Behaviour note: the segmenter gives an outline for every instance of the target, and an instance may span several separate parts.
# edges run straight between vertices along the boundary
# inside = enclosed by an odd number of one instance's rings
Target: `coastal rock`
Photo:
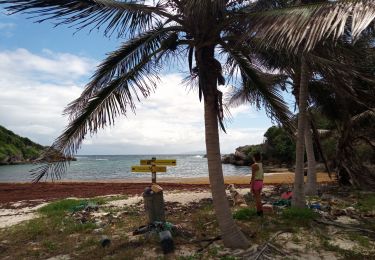
[[[252,163],[252,159],[251,158],[248,154],[248,152],[251,147],[250,145],[245,145],[247,146],[243,146],[236,148],[235,153],[233,153],[225,155],[222,156],[222,163],[225,164],[232,164],[238,166],[247,166],[251,164]]]

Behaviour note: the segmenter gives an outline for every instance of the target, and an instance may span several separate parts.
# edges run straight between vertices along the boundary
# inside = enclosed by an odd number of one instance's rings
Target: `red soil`
[[[90,197],[114,194],[140,195],[149,184],[145,183],[114,183],[80,182],[63,182],[61,183],[40,183],[34,184],[28,183],[24,184],[6,183],[0,183],[0,204],[5,204],[11,202],[15,202],[25,200],[44,200],[48,201],[70,197],[86,198]],[[209,185],[205,184],[193,184],[157,183],[165,190],[190,190],[209,189]],[[236,187],[248,187],[248,185],[236,185]]]

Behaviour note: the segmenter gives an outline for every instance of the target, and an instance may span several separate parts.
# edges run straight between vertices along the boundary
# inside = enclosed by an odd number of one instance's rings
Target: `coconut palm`
[[[368,70],[362,69],[362,72],[360,67],[372,67],[370,66],[354,66],[354,57],[361,57],[365,56],[370,57],[368,49],[357,46],[354,48],[349,46],[342,40],[333,46],[327,43],[316,47],[316,49],[303,56],[306,65],[303,71],[301,68],[302,61],[299,57],[291,56],[286,53],[268,49],[264,51],[260,48],[251,49],[247,50],[253,54],[254,62],[271,71],[277,70],[285,74],[284,78],[279,76],[282,81],[277,83],[283,89],[285,84],[290,84],[297,103],[301,101],[300,94],[302,83],[309,86],[309,93],[311,92],[310,85],[313,84],[315,89],[317,88],[317,82],[328,82],[324,87],[328,84],[328,88],[339,93],[344,93],[354,101],[362,103],[368,98],[355,91],[358,87],[353,86],[353,80],[360,80],[369,84],[373,83],[375,79]],[[312,130],[314,132],[315,142],[319,144],[314,126],[314,119],[312,114],[308,113],[304,131],[306,153],[308,160],[308,172],[305,193],[309,195],[317,194],[315,163],[315,156],[313,148]],[[246,98],[249,94],[246,88],[239,88],[235,94],[231,97],[229,103],[237,105],[248,101]],[[296,189],[303,187],[303,179],[301,174],[301,178],[296,178],[295,187]],[[304,205],[303,201],[304,193],[300,192],[298,197],[301,201],[300,204]],[[303,161],[303,149],[298,160]],[[306,76],[301,76],[307,66],[307,71]],[[311,107],[316,102],[309,102]],[[303,167],[295,171],[303,171]],[[323,95],[333,95],[332,92]],[[318,149],[323,157],[322,151]]]
[[[218,83],[223,83],[222,67],[217,57],[219,51],[231,66],[230,75],[238,74],[242,84],[254,88],[281,121],[288,118],[287,109],[276,92],[262,83],[258,71],[252,66],[249,54],[238,48],[237,42],[244,42],[255,37],[263,41],[267,45],[297,50],[299,45],[305,51],[313,48],[316,43],[323,39],[332,38],[337,39],[342,33],[341,28],[350,18],[355,36],[365,28],[375,15],[375,6],[371,0],[352,0],[283,9],[278,11],[258,12],[259,4],[266,3],[266,0],[257,2],[228,0],[162,0],[152,4],[147,4],[143,1],[87,0],[0,0],[0,4],[7,4],[7,10],[11,12],[23,12],[36,15],[38,23],[52,18],[58,24],[74,24],[79,30],[86,27],[97,28],[104,27],[104,33],[109,36],[114,35],[125,41],[119,49],[111,53],[100,65],[80,97],[69,105],[65,111],[70,117],[70,123],[61,135],[56,139],[51,148],[69,156],[74,154],[80,146],[87,133],[94,134],[99,129],[113,124],[116,117],[136,108],[134,102],[142,97],[148,97],[155,86],[158,72],[163,64],[167,64],[177,56],[185,55],[191,72],[198,77],[199,96],[204,102],[205,131],[209,176],[215,209],[224,244],[229,247],[246,247],[249,243],[233,221],[225,193],[220,157],[218,125],[223,119],[221,100],[221,94],[217,89]],[[48,175],[57,176],[65,171],[66,162],[45,164],[36,171],[36,181]]]
[[[334,54],[338,57],[348,54],[342,52],[343,48],[342,44],[333,48],[331,44],[320,44],[317,42],[309,44],[307,39],[300,41],[308,51],[302,53],[298,48],[294,49],[295,55],[285,48],[280,47],[277,51],[277,41],[283,41],[287,45],[286,38],[295,36],[291,33],[274,41],[263,43],[252,42],[247,51],[256,57],[255,63],[260,64],[270,70],[282,70],[293,82],[287,82],[292,84],[295,97],[300,111],[307,111],[307,99],[308,95],[305,95],[310,80],[317,75],[321,77],[321,71],[325,76],[327,80],[339,82],[342,84],[335,86],[346,93],[353,94],[352,83],[351,85],[352,78],[360,76],[353,66],[347,65],[352,63],[342,64],[340,60],[334,59]],[[306,189],[306,193],[310,195],[315,195],[317,186],[316,182],[315,159],[311,131],[310,126],[312,123],[308,117],[298,113],[298,132],[297,137],[304,136],[308,161],[308,175]],[[304,187],[303,168],[304,158],[303,139],[297,139],[295,183],[294,192],[293,205],[302,207],[305,205],[304,200]],[[238,89],[229,102],[237,104],[248,100],[245,98],[248,94],[246,88],[242,89]],[[356,30],[348,30],[344,22],[341,29],[346,32],[346,36],[341,41],[352,41]],[[271,1],[275,5],[266,7],[276,9],[274,12],[275,16],[279,7],[280,9],[279,1]],[[288,20],[281,17],[274,18],[282,23]],[[304,35],[312,32],[300,28]],[[273,30],[265,27],[266,32]],[[310,29],[314,24],[307,27]],[[339,49],[339,51],[334,51],[334,49]],[[302,94],[303,99],[299,98]],[[302,119],[307,122],[301,122]],[[272,43],[276,43],[272,47]],[[258,47],[254,48],[257,44]]]

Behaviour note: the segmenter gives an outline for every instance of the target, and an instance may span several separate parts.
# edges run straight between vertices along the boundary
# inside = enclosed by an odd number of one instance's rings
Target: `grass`
[[[53,202],[43,207],[38,210],[39,217],[0,231],[0,247],[1,241],[12,240],[12,245],[4,251],[0,251],[0,260],[10,255],[12,259],[46,259],[52,256],[60,254],[71,254],[72,250],[79,255],[78,259],[100,259],[106,255],[99,243],[100,235],[93,233],[93,230],[99,227],[94,223],[89,221],[83,224],[76,221],[71,215],[74,208],[87,204],[102,205],[105,201],[109,201],[115,199],[124,199],[124,195],[115,197],[95,198],[88,200],[82,200],[66,199]],[[144,222],[144,217],[131,215],[126,217],[126,222],[122,220],[119,224],[114,223],[109,225],[104,228],[102,234],[108,234],[113,235],[118,232],[117,236],[123,241],[127,241],[126,233],[130,232],[133,227],[138,225],[134,223]],[[140,255],[137,251],[133,253],[131,247],[122,249],[120,253],[125,253],[121,259],[125,259],[130,255]]]
[[[65,214],[67,211],[71,211],[76,207],[78,207],[86,203],[87,203],[87,201],[71,199],[66,199],[58,201],[57,201],[47,204],[49,205],[44,206],[38,210],[38,212],[48,217],[53,216]]]
[[[365,248],[369,248],[370,246],[370,241],[368,237],[360,235],[356,233],[350,233],[348,237],[349,237],[349,239],[353,241],[358,242],[359,245]]]
[[[249,220],[256,216],[257,216],[257,214],[256,209],[252,208],[243,208],[238,210],[233,213],[233,218],[239,220]]]
[[[305,225],[309,223],[313,220],[318,217],[318,214],[312,210],[307,208],[292,208],[294,207],[283,210],[281,215],[282,219],[292,224],[294,223],[296,224],[300,224]]]
[[[359,196],[358,203],[356,206],[356,208],[363,212],[370,212],[375,210],[375,194],[371,194],[365,195],[363,194]]]
[[[324,239],[321,244],[323,248],[329,251],[335,252],[341,255],[342,259],[346,260],[361,259],[372,259],[370,255],[365,254],[362,252],[357,251],[359,250],[348,250],[340,248],[339,246],[333,245],[326,239]]]

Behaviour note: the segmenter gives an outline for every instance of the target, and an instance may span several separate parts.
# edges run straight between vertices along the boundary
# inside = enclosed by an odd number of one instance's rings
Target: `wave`
[[[203,156],[201,155],[196,155],[192,157],[199,158],[203,158]]]
[[[99,158],[94,160],[98,161],[108,161],[108,159],[104,159]]]

